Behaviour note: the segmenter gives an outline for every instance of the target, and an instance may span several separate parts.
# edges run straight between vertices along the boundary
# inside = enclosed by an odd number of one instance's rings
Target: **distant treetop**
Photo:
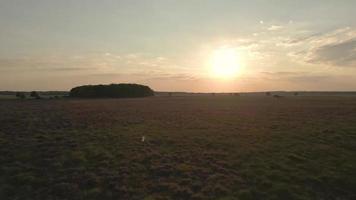
[[[134,84],[111,84],[109,85],[86,85],[73,88],[70,92],[70,97],[91,98],[120,98],[141,97],[145,97],[152,96],[154,95],[154,91],[149,87],[144,85]]]
[[[40,94],[39,96],[38,92],[34,91],[33,90],[30,94],[31,97],[38,99],[40,99]]]

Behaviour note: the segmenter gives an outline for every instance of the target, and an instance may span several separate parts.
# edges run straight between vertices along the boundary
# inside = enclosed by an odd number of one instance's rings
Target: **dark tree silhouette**
[[[16,92],[16,97],[20,99],[25,99],[26,97],[26,95],[22,92]]]
[[[108,85],[88,85],[76,87],[70,90],[70,97],[91,98],[119,98],[140,97],[145,97],[152,96],[154,95],[154,91],[150,88],[147,86],[136,84],[112,84]]]
[[[33,91],[30,93],[31,98],[32,97],[38,99],[40,99],[40,97],[38,93],[39,92]]]

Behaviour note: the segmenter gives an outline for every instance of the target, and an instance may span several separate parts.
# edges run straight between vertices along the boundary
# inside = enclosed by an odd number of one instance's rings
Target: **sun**
[[[211,72],[214,77],[223,78],[225,79],[230,78],[236,77],[239,73],[241,69],[241,61],[239,53],[233,48],[221,48],[216,50],[215,50],[212,55],[211,62]]]

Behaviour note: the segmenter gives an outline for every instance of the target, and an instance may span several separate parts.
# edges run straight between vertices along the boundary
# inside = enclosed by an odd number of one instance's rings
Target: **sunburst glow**
[[[242,63],[241,62],[240,56],[236,50],[232,48],[222,48],[215,50],[212,56],[211,67],[211,72],[213,76],[220,78],[231,78],[236,77],[239,73],[240,72]]]

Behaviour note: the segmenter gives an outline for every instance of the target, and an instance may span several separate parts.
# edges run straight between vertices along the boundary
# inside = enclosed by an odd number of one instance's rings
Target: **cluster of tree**
[[[275,98],[281,98],[282,96],[277,94],[273,94],[273,96]],[[271,92],[266,92],[266,94],[265,92],[266,96],[271,96],[272,94]]]
[[[38,92],[34,91],[33,90],[30,94],[30,97],[37,99],[41,99],[41,98]],[[16,92],[16,97],[20,99],[24,99],[26,98],[26,94],[23,92]]]
[[[266,96],[270,96],[273,94],[270,92],[266,92],[265,94]],[[293,92],[294,97],[295,96],[298,96],[300,94],[297,92]],[[281,95],[275,94],[274,93],[273,97],[281,97]]]
[[[118,98],[141,97],[145,97],[152,96],[154,95],[154,91],[150,88],[147,86],[136,84],[112,84],[108,85],[88,85],[76,87],[70,90],[70,97],[91,98],[103,98],[107,97],[112,98]]]

